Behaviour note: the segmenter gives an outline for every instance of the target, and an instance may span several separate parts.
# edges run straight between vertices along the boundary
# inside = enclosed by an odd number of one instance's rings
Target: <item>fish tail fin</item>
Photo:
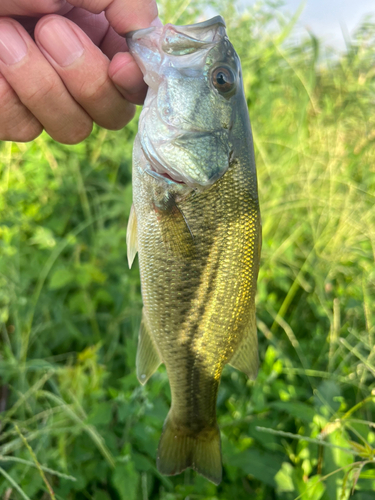
[[[221,448],[220,439],[220,432],[217,425],[210,428],[206,428],[195,434],[189,429],[174,425],[173,421],[169,414],[164,424],[163,431],[160,441],[158,450],[157,465],[159,472],[165,475],[172,475],[179,474],[187,468],[191,467],[199,473],[215,484],[220,484],[222,477]]]

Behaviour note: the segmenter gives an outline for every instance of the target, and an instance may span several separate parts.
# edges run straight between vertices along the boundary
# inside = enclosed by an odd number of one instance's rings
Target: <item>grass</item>
[[[137,266],[128,271],[126,257],[126,226],[131,204],[131,150],[137,127],[135,121],[119,133],[96,129],[88,140],[73,148],[57,144],[45,135],[28,144],[0,144],[0,382],[0,498],[7,500],[19,498],[69,500],[181,500],[185,499],[324,500],[371,500],[375,486],[375,347],[375,163],[374,70],[375,25],[366,21],[348,46],[347,54],[332,58],[313,35],[297,44],[293,40],[293,20],[283,19],[276,5],[269,2],[239,14],[230,2],[223,13],[228,25],[228,32],[242,60],[245,87],[254,134],[263,223],[263,249],[257,301],[261,370],[255,383],[228,367],[225,371],[218,398],[219,423],[222,430],[224,480],[218,488],[190,471],[176,477],[162,477],[155,468],[156,447],[171,398],[165,369],[160,369],[144,388],[135,378],[135,357],[141,308],[140,286]],[[184,25],[202,13],[202,2],[163,1],[162,17]]]

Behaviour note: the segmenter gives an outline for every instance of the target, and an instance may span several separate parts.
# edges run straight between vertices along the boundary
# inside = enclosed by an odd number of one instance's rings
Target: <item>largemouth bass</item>
[[[256,173],[250,124],[242,82],[240,61],[226,34],[224,19],[219,16],[205,22],[187,26],[152,27],[127,34],[129,50],[140,66],[149,89],[141,115],[133,153],[133,201],[127,236],[129,266],[138,251],[144,309],[140,330],[136,364],[138,380],[144,385],[161,363],[165,364],[171,388],[172,402],[163,430],[157,455],[157,465],[160,472],[167,475],[177,474],[190,467],[216,484],[220,483],[222,474],[220,435],[216,419],[216,401],[222,370],[227,363],[255,379],[258,368],[258,353],[254,303],[260,255],[261,232]]]

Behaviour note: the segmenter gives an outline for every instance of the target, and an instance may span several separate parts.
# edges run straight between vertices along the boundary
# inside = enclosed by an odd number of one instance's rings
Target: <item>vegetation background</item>
[[[171,397],[164,367],[142,388],[135,377],[135,360],[141,303],[138,267],[128,270],[126,258],[126,226],[131,204],[131,156],[137,121],[118,133],[96,129],[88,140],[71,148],[55,143],[45,134],[30,144],[4,143],[0,145],[0,471],[0,498],[4,500],[199,500],[297,500],[347,500],[371,500],[375,498],[375,264],[375,26],[370,20],[362,25],[342,56],[333,57],[312,34],[303,41],[293,42],[293,20],[280,15],[279,3],[270,1],[240,12],[232,1],[216,7],[226,19],[230,37],[242,60],[244,81],[254,134],[263,223],[263,249],[257,305],[261,368],[255,383],[229,367],[225,370],[218,398],[218,417],[222,435],[224,478],[218,488],[190,470],[176,477],[162,477],[155,468],[156,449]],[[180,25],[202,19],[215,2],[207,0],[162,0],[161,18]]]

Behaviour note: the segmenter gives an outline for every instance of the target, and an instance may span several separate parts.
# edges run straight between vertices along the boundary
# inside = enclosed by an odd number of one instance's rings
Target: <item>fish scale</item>
[[[209,22],[183,27],[171,26],[137,32],[128,37],[129,47],[145,74],[151,69],[156,76],[155,60],[165,62],[167,55],[159,58],[147,56],[147,51],[173,51],[173,73],[159,66],[159,83],[150,89],[140,120],[140,132],[136,138],[133,155],[133,207],[128,230],[130,264],[138,249],[144,308],[137,357],[137,376],[144,384],[161,363],[165,364],[171,389],[172,401],[159,446],[157,461],[159,470],[165,474],[176,474],[190,466],[218,485],[221,479],[220,436],[216,421],[216,400],[223,367],[228,363],[255,378],[258,366],[257,341],[255,317],[255,294],[260,255],[260,217],[251,131],[241,79],[239,61],[226,36],[222,18],[215,18],[211,21],[212,33],[210,39]],[[222,64],[225,71],[238,75],[232,95],[220,94],[210,83],[215,65]],[[186,85],[181,79],[180,97],[176,96],[175,79],[179,60],[182,76],[189,66],[189,58],[193,56],[196,70],[198,51],[202,52],[201,75]],[[195,138],[194,122],[205,134],[221,133],[220,143],[206,142],[216,150],[205,151]],[[184,140],[192,152],[193,164],[185,165],[185,157],[179,149],[181,137],[190,133]],[[168,120],[174,124],[171,134],[159,108],[165,109],[165,101],[169,106]],[[170,152],[169,158],[160,156],[160,137],[164,134],[163,144]],[[180,134],[176,134],[176,122],[171,114],[176,113],[184,124]],[[168,94],[168,85],[171,80],[173,101]],[[209,99],[209,103],[199,106],[199,99]],[[173,29],[178,35],[174,46]],[[147,147],[152,147],[153,154],[149,154]],[[218,163],[209,164],[213,157]],[[155,116],[162,121],[159,126]],[[147,134],[146,142],[141,133]],[[175,55],[181,51],[180,59]]]

